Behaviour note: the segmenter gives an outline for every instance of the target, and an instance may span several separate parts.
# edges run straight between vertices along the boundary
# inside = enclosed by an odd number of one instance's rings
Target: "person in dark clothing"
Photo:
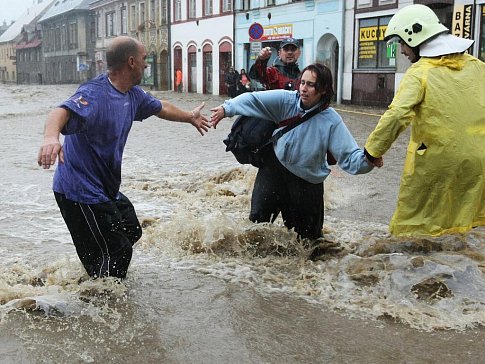
[[[122,155],[133,121],[141,121],[153,115],[163,119],[191,124],[203,135],[210,127],[209,121],[201,114],[202,104],[190,111],[185,111],[168,102],[156,99],[139,87],[145,69],[147,53],[142,43],[128,36],[114,38],[107,52],[108,73],[99,76],[81,85],[73,96],[51,111],[46,122],[43,142],[38,154],[38,164],[45,169],[51,168],[59,158],[53,181],[53,191],[62,216],[69,230],[79,258],[88,274],[93,278],[108,277],[125,278],[132,256],[133,246],[142,235],[142,230],[134,208],[129,199],[120,192]],[[63,145],[59,139],[61,132],[65,136]]]
[[[249,78],[245,70],[246,69],[241,69],[240,71],[238,83],[238,95],[247,92],[249,92],[251,87],[251,83]]]
[[[226,73],[225,78],[225,83],[228,89],[228,93],[229,97],[233,98],[237,96],[238,92],[237,91],[237,87],[240,77],[239,78],[239,74],[233,67],[229,67],[229,72]]]
[[[249,74],[250,78],[258,81],[264,85],[267,90],[281,89],[290,90],[298,90],[298,80],[301,73],[297,63],[299,57],[301,53],[300,47],[298,41],[294,38],[285,38],[280,44],[280,49],[278,53],[278,57],[274,62],[273,66],[268,67],[268,61],[271,56],[271,47],[265,47],[260,51],[259,55],[254,64],[251,68]]]
[[[301,78],[298,91],[275,90],[244,93],[233,99],[225,101],[222,105],[212,109],[211,119],[214,129],[223,118],[241,115],[273,121],[277,124],[284,120],[309,113],[314,113],[308,120],[283,135],[265,151],[265,161],[258,171],[252,193],[249,219],[254,222],[274,222],[280,212],[285,225],[296,232],[301,239],[306,239],[312,249],[309,259],[315,260],[332,250],[341,248],[325,241],[323,237],[324,201],[324,182],[330,173],[327,152],[331,151],[338,161],[339,167],[350,174],[361,174],[370,172],[374,166],[364,157],[364,151],[360,149],[338,113],[329,106],[334,93],[331,71],[324,65],[316,63],[304,68]],[[381,166],[377,159],[375,166]]]

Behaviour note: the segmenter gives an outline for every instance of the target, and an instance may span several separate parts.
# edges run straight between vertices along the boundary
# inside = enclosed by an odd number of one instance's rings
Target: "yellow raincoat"
[[[485,63],[467,54],[456,54],[433,58],[422,58],[408,69],[391,104],[368,139],[365,148],[374,157],[382,156],[405,128],[411,124],[411,137],[408,147],[400,188],[397,207],[390,223],[390,231],[393,235],[404,236],[429,235],[436,236],[448,233],[463,233],[476,226],[485,226]]]

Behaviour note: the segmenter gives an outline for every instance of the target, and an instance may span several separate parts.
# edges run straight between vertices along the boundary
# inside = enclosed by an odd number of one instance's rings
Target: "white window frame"
[[[105,36],[108,37],[112,37],[116,35],[115,24],[115,20],[116,18],[114,10],[109,12],[105,13],[105,27],[106,31]]]
[[[182,3],[181,5],[182,0],[174,0],[174,21],[178,21],[182,20]]]
[[[193,19],[196,18],[196,8],[197,0],[188,0],[188,17],[189,19]]]
[[[127,10],[126,6],[122,6],[120,9],[120,28],[121,34],[127,34]]]
[[[204,3],[204,16],[208,16],[213,15],[213,0],[205,0]]]
[[[231,12],[233,9],[233,1],[231,0],[222,0],[222,12]]]
[[[130,6],[130,28],[131,30],[135,30],[136,29],[138,24],[136,24],[136,4],[134,4]]]

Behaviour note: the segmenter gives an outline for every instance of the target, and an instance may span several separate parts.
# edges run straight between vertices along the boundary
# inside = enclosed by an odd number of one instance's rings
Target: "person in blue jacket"
[[[51,111],[46,122],[43,143],[38,154],[38,164],[46,170],[59,161],[54,177],[53,189],[56,200],[70,233],[78,255],[88,274],[94,278],[111,276],[125,279],[132,255],[132,246],[141,238],[142,230],[133,206],[128,198],[120,192],[122,155],[133,121],[140,121],[154,115],[167,120],[190,123],[203,135],[210,126],[209,120],[201,114],[202,104],[191,111],[185,111],[168,102],[159,100],[151,96],[138,86],[142,79],[146,63],[147,53],[142,43],[126,35],[114,39],[107,51],[108,72],[80,86],[73,96]],[[60,132],[66,136],[62,146],[59,140]]]
[[[222,118],[237,115],[251,116],[274,121],[275,123],[310,112],[316,108],[322,110],[278,139],[269,152],[270,156],[263,166],[259,168],[252,193],[250,219],[254,222],[273,222],[280,211],[285,225],[290,229],[294,228],[300,238],[313,241],[313,250],[309,259],[317,259],[323,252],[319,245],[321,241],[324,215],[324,204],[323,199],[324,187],[323,183],[330,171],[326,156],[328,150],[335,157],[341,169],[351,174],[362,174],[373,170],[373,165],[366,158],[340,116],[329,104],[334,94],[331,71],[323,64],[315,63],[303,69],[298,91],[276,90],[246,93],[225,102],[212,110],[211,119],[214,129]]]

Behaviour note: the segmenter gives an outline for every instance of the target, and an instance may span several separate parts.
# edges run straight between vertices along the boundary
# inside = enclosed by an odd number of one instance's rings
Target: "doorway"
[[[213,84],[212,51],[212,45],[206,44],[203,49],[203,91],[204,94],[212,94],[213,90]]]
[[[228,42],[223,42],[219,47],[219,95],[227,95],[228,91],[227,87],[224,81],[225,79],[225,75],[228,71],[232,64],[232,45]]]
[[[335,95],[339,94],[337,91],[338,83],[337,85],[338,77],[339,48],[338,42],[334,35],[327,33],[320,38],[317,45],[317,50],[316,61],[323,64],[329,68],[332,74],[333,82],[333,87]]]
[[[197,50],[195,46],[191,45],[188,50],[188,92],[197,92]]]

